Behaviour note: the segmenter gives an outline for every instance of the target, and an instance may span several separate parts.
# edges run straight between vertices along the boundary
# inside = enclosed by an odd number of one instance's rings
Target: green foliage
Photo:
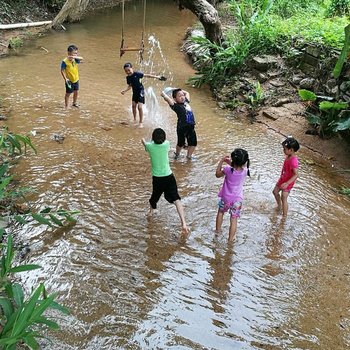
[[[350,197],[350,188],[347,188],[343,187],[339,190],[339,194],[340,192],[341,194],[346,195]]]
[[[8,156],[12,156],[20,154],[26,153],[28,146],[37,154],[37,150],[32,143],[30,137],[9,132],[7,126],[0,128],[0,157],[3,159]]]
[[[14,37],[9,40],[9,48],[16,50],[17,49],[23,46],[23,40],[19,37]]]
[[[348,111],[349,104],[345,102],[337,102],[323,101],[318,104],[316,111],[317,114],[311,113],[307,110],[306,115],[309,123],[317,127],[319,131],[320,136],[324,137],[332,135],[335,131],[346,130],[350,129],[350,111]],[[316,101],[316,96],[313,92],[306,90],[299,90],[299,95],[303,101]]]
[[[328,7],[326,13],[326,15],[329,17],[340,16],[345,16],[350,14],[350,0],[331,0],[331,2]]]
[[[15,273],[29,271],[41,267],[37,265],[21,265],[13,267],[12,262],[14,257],[14,253],[12,235],[8,235],[7,244],[2,244],[1,247],[0,283],[0,348],[6,350],[16,350],[16,344],[23,343],[33,349],[39,349],[39,345],[36,338],[43,337],[42,332],[49,328],[55,330],[59,329],[58,324],[54,321],[50,320],[43,315],[50,308],[58,309],[60,312],[68,314],[68,310],[54,301],[57,295],[57,293],[48,296],[43,283],[39,285],[29,298],[25,299],[23,288],[19,283],[11,283],[10,276]]]
[[[253,93],[248,95],[248,99],[250,106],[254,109],[258,108],[264,100],[264,95],[260,82],[258,81],[255,86]]]
[[[343,66],[345,61],[347,60],[350,49],[350,24],[346,26],[344,30],[345,34],[345,39],[343,48],[335,66],[334,71],[333,69],[333,74],[336,79],[340,76],[341,72]]]
[[[311,91],[305,89],[301,89],[297,91],[302,101],[316,101],[317,97],[316,94]]]

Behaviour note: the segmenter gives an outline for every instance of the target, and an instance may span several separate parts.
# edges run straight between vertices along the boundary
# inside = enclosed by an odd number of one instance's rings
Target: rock
[[[64,143],[63,142],[65,138],[65,136],[57,134],[54,134],[53,136],[53,140],[54,140],[60,143]]]
[[[275,107],[279,107],[285,104],[292,102],[290,98],[282,98],[278,100],[272,105]]]
[[[300,67],[301,71],[307,75],[312,76],[316,76],[317,74],[317,70],[314,66],[307,64],[309,63],[303,62],[300,65]]]
[[[267,55],[263,55],[265,56],[258,56],[254,57],[251,61],[251,66],[261,72],[265,72],[272,68],[273,66],[273,68],[277,67],[278,63],[278,59],[276,57]]]
[[[273,86],[276,87],[280,87],[285,86],[285,82],[282,81],[278,79],[273,79],[275,80],[271,80],[269,83]]]
[[[303,58],[303,62],[304,62],[310,65],[311,66],[318,68],[319,64],[319,59],[314,57],[315,56],[308,55],[310,54],[305,54]]]
[[[299,84],[300,86],[300,88],[305,89],[312,90],[314,86],[315,82],[315,79],[313,78],[305,78],[301,80]]]
[[[343,81],[340,86],[340,88],[339,86],[340,91],[344,92],[349,91],[350,83],[350,81]]]
[[[2,115],[0,115],[0,120],[7,120],[7,117]]]
[[[305,52],[306,50],[306,53],[310,56],[314,56],[312,57],[319,58],[321,55],[322,51],[321,51],[322,49],[318,47],[314,46],[307,46]]]
[[[224,109],[226,108],[226,106],[224,102],[218,102],[217,104],[219,108]]]

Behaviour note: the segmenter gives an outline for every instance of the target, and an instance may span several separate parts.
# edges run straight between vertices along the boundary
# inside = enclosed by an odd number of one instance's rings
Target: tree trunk
[[[52,27],[56,28],[60,27],[62,23],[69,21],[70,22],[79,21],[81,17],[85,11],[88,5],[90,0],[66,0],[66,1],[62,8],[58,14],[53,21],[52,26]]]
[[[196,15],[204,27],[205,33],[206,38],[212,42],[217,44],[221,44],[222,36],[222,29],[220,20],[216,9],[211,3],[215,4],[219,1],[211,0],[208,1],[204,0],[174,0],[178,3],[180,10],[187,8]]]

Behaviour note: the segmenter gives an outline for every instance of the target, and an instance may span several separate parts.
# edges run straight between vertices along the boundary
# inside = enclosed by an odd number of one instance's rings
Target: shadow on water
[[[32,246],[28,261],[42,265],[44,269],[31,272],[26,279],[28,287],[44,280],[49,291],[58,291],[60,301],[71,309],[71,315],[59,318],[63,331],[53,334],[53,344],[44,345],[45,349],[272,349],[344,349],[350,346],[349,327],[349,250],[350,202],[336,193],[341,181],[324,168],[301,163],[300,176],[290,198],[290,214],[284,222],[274,211],[275,203],[271,192],[284,160],[279,136],[217,108],[207,88],[197,90],[184,84],[194,73],[180,51],[183,32],[195,21],[191,13],[178,11],[172,1],[149,0],[147,14],[147,43],[144,63],[139,64],[137,54],[128,54],[119,59],[121,9],[106,10],[69,27],[65,33],[51,33],[39,39],[21,55],[2,60],[0,68],[1,84],[6,84],[7,100],[12,106],[9,130],[22,133],[34,132],[33,140],[40,154],[24,158],[18,166],[19,180],[38,191],[29,198],[37,210],[47,205],[79,210],[82,214],[75,226],[58,231],[30,225],[17,229],[19,235]],[[179,221],[175,208],[162,199],[157,216],[147,222],[146,215],[151,188],[150,163],[139,140],[143,137],[149,138],[155,126],[164,128],[174,149],[176,140],[176,116],[159,96],[166,86],[187,88],[191,95],[191,104],[196,116],[199,142],[195,161],[191,162],[183,158],[171,162],[192,232],[187,240],[179,240]],[[238,146],[249,150],[252,177],[246,181],[244,210],[238,225],[237,238],[233,245],[227,245],[229,219],[224,217],[223,236],[214,241],[216,197],[222,181],[214,177],[217,161]],[[166,83],[146,78],[145,129],[138,129],[132,123],[131,94],[123,96],[119,93],[127,85],[122,67],[125,61],[131,61],[146,73],[163,74],[169,78]],[[85,60],[80,67],[80,109],[63,110],[64,85],[58,68],[67,46],[75,42]],[[139,37],[142,20],[142,1],[127,2],[127,42]],[[314,157],[302,148],[299,153],[300,159]],[[65,135],[64,143],[54,141],[53,134]]]

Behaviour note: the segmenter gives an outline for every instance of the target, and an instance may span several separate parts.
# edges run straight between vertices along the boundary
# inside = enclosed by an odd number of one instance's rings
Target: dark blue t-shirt
[[[135,72],[131,75],[126,77],[127,85],[131,85],[132,87],[133,93],[138,93],[144,89],[142,82],[142,79],[144,75],[143,73],[138,71],[133,71]]]
[[[171,106],[171,108],[177,115],[178,121],[177,126],[181,128],[187,125],[195,125],[195,120],[193,112],[189,104],[188,100],[186,100],[185,103],[175,103],[175,104]]]

